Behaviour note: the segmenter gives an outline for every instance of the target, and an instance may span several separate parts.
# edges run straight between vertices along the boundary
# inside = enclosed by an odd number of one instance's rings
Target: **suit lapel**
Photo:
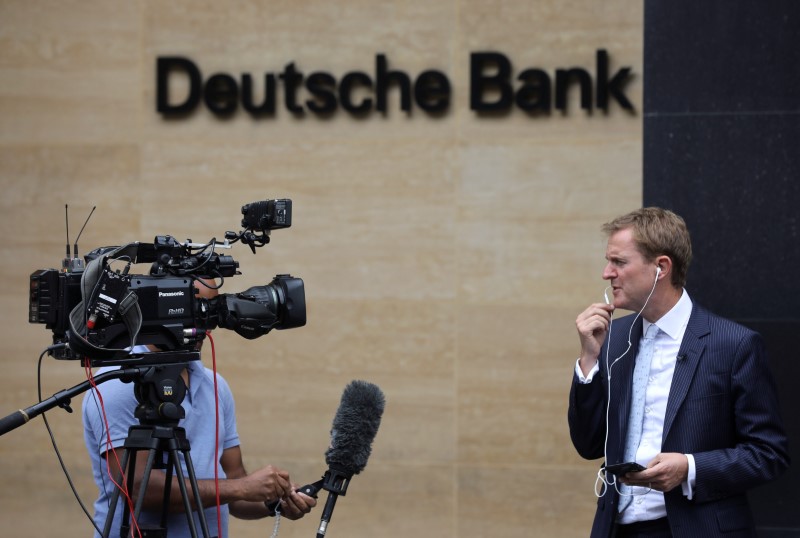
[[[707,315],[703,309],[695,304],[682,340],[676,363],[666,409],[662,439],[662,444],[667,438],[673,422],[686,397],[696,370],[705,349],[704,339],[710,332]]]

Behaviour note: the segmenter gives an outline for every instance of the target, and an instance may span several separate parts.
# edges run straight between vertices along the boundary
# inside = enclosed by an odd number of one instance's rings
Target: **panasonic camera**
[[[67,240],[67,255],[60,269],[40,269],[30,275],[29,322],[45,324],[52,332],[53,344],[48,350],[55,358],[88,360],[93,366],[123,364],[130,360],[134,347],[144,345],[153,350],[173,356],[195,351],[207,332],[218,327],[229,329],[248,339],[259,338],[273,329],[281,330],[304,326],[307,321],[303,280],[287,274],[279,274],[266,285],[253,287],[238,293],[220,293],[211,299],[198,296],[198,287],[220,288],[225,278],[239,274],[239,264],[230,256],[217,252],[237,242],[247,244],[253,251],[269,242],[270,230],[291,227],[291,199],[276,199],[251,203],[242,207],[242,232],[225,232],[225,241],[221,243],[213,239],[206,244],[180,243],[171,236],[156,236],[153,243],[132,243],[122,246],[102,247],[89,252],[82,261],[78,256],[76,243],[73,258]],[[150,263],[150,274],[133,274],[130,270],[133,264]]]

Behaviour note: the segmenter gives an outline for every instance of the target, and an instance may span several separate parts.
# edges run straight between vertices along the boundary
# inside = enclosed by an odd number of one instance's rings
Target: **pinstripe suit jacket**
[[[775,478],[789,466],[787,440],[782,426],[774,383],[768,367],[761,337],[758,333],[711,313],[695,303],[680,348],[667,404],[661,451],[693,454],[696,465],[696,484],[692,501],[686,498],[679,487],[664,495],[669,522],[674,538],[755,537],[753,520],[746,498],[747,490]],[[600,371],[590,384],[580,384],[575,376],[571,386],[568,419],[572,441],[579,454],[586,459],[602,458],[604,454],[608,384],[605,353],[600,353]],[[631,350],[613,367],[609,411],[607,459],[609,463],[622,462],[631,394],[632,376],[643,324],[640,317],[632,329]],[[591,538],[605,538],[610,536],[616,516],[619,495],[613,486],[598,500]],[[631,315],[614,321],[608,355],[613,358],[622,355],[628,346],[627,337],[635,316]]]

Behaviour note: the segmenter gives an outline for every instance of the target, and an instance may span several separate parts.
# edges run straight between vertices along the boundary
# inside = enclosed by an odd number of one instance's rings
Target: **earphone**
[[[611,362],[609,361],[610,341],[610,336],[613,323],[613,310],[609,322],[606,350],[606,372],[608,383],[608,397],[606,413],[606,433],[604,451],[604,458],[607,463],[607,451],[610,407],[611,383],[611,370],[615,364],[625,356],[632,347],[631,338],[633,328],[649,302],[655,290],[662,268],[657,264],[653,285],[649,294],[642,308],[636,315],[629,330],[628,339],[628,345],[625,351]],[[598,470],[595,486],[595,493],[598,498],[604,496],[609,486],[613,485],[621,495],[623,494],[617,487],[617,480],[615,475],[611,482],[603,474],[603,468]],[[607,304],[611,304],[607,292],[611,286],[607,286],[604,291],[604,297]],[[598,483],[602,483],[602,487],[600,492],[598,492]]]

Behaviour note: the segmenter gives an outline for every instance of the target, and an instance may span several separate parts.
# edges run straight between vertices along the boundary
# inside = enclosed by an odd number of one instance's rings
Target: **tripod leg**
[[[169,451],[167,466],[165,473],[164,496],[163,496],[161,516],[161,527],[166,529],[169,511],[171,492],[171,486],[173,478],[174,460],[172,453]]]
[[[142,509],[146,490],[154,467],[161,467],[160,459],[157,466],[155,457],[163,458],[166,453],[168,462],[165,471],[165,484],[161,518],[161,528],[141,528],[143,536],[162,537],[167,535],[167,518],[172,479],[177,478],[189,529],[192,538],[197,538],[197,530],[180,456],[182,453],[185,462],[190,485],[193,493],[204,538],[210,538],[208,526],[193,465],[189,454],[190,448],[183,429],[172,426],[167,427],[157,426],[134,426],[130,428],[123,455],[119,475],[115,480],[118,484],[127,469],[128,479],[126,495],[131,495],[130,490],[134,481],[137,451],[150,450],[144,471],[134,512],[134,520],[138,525],[138,519]],[[110,503],[110,511],[107,517],[103,534],[103,538],[109,538],[121,488],[114,488]],[[126,538],[131,531],[128,526],[130,507],[126,501],[122,525],[120,530],[121,538]]]
[[[134,520],[138,521],[140,516],[148,485],[152,470],[154,466],[155,458],[158,452],[156,449],[151,449],[148,454],[148,457],[143,474],[136,503],[134,509]],[[129,466],[129,488],[132,487],[135,474],[135,458]],[[127,520],[124,520],[122,525],[127,526]]]
[[[183,471],[178,458],[178,450],[171,446],[167,452],[168,456],[163,495],[161,526],[157,531],[150,529],[143,531],[153,536],[163,536],[167,525],[167,517],[169,513],[169,502],[173,470],[177,476],[179,488],[181,492],[188,525],[192,538],[198,538],[191,505],[186,487]],[[138,522],[150,477],[155,464],[155,458],[163,451],[155,448],[150,448],[139,490],[139,495],[134,510],[134,520]],[[209,538],[210,536],[200,500],[200,495],[191,461],[187,453],[186,458],[190,479],[193,485],[193,490],[197,504],[200,508],[200,518],[204,538]],[[131,530],[128,524],[129,511],[126,503],[123,517],[121,537],[125,538]],[[129,489],[133,483],[135,472],[135,454],[134,459],[130,463],[128,470]],[[118,490],[114,492],[118,495]]]
[[[106,519],[103,532],[103,538],[109,538],[116,508],[120,493],[120,488],[114,488],[110,501],[109,510]],[[130,452],[128,449],[124,449],[120,466],[119,473],[113,478],[118,485],[121,480],[128,463]],[[110,455],[107,451],[106,458],[110,457]]]
[[[184,476],[183,471],[178,458],[178,450],[173,446],[170,451],[171,456],[174,466],[178,481],[179,488],[181,492],[185,511],[187,517],[187,521],[192,538],[197,538],[197,533],[193,515],[192,507],[189,499]],[[200,520],[203,524],[204,537],[209,538],[208,530],[205,524],[205,515],[202,508],[202,504],[199,496],[199,492],[193,490],[195,497],[195,501],[198,506],[198,511]],[[190,460],[187,453],[186,462],[187,460],[187,469],[191,469],[190,464]]]
[[[210,536],[210,534],[205,516],[204,510],[200,496],[199,486],[196,477],[192,461],[189,455],[188,449],[183,452],[188,472],[190,483],[200,516],[200,521],[204,536]]]

